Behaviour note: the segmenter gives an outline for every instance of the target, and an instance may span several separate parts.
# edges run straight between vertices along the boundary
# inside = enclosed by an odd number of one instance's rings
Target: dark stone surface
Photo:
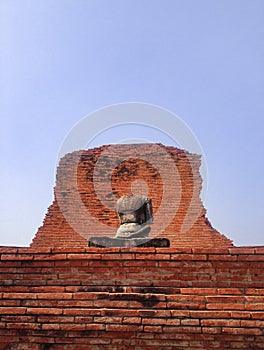
[[[155,238],[151,239],[147,238],[136,238],[132,239],[114,238],[106,236],[102,236],[104,237],[91,237],[88,242],[88,246],[91,247],[145,247],[170,247],[170,243],[169,239],[163,238]]]

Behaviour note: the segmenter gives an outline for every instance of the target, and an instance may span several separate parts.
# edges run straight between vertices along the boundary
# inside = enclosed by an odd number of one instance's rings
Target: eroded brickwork
[[[206,217],[206,212],[201,201],[200,196],[202,181],[199,171],[200,165],[200,156],[172,147],[166,147],[160,144],[136,144],[134,145],[118,145],[104,146],[90,150],[70,153],[61,159],[57,172],[57,177],[54,202],[49,208],[42,227],[40,227],[31,245],[32,248],[55,247],[87,247],[87,240],[92,236],[108,235],[113,237],[119,225],[118,217],[114,209],[118,198],[133,191],[139,194],[143,194],[144,186],[148,191],[147,195],[152,199],[154,210],[154,223],[151,235],[170,239],[172,247],[182,248],[191,247],[232,247],[232,242],[213,228]],[[134,188],[140,181],[144,181],[143,187]]]
[[[145,350],[226,349],[264,349],[264,247],[217,249],[134,248],[38,249],[1,247],[0,252],[0,271],[1,275],[0,294],[0,349],[33,350],[103,350],[128,350],[141,349]]]

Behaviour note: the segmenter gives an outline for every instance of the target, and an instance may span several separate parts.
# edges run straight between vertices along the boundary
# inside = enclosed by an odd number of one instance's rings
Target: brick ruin
[[[171,247],[179,248],[188,247],[204,248],[215,247],[232,247],[232,241],[215,230],[206,217],[206,211],[200,198],[202,180],[199,172],[201,157],[173,147],[167,147],[160,144],[135,144],[133,145],[117,145],[105,146],[89,150],[70,153],[62,158],[58,167],[54,201],[49,208],[42,227],[40,227],[31,245],[32,248],[51,247],[85,247],[90,236],[103,235],[108,234],[113,236],[119,225],[119,219],[114,207],[117,199],[133,190],[138,194],[148,190],[148,195],[152,200],[154,212],[154,230],[157,237],[165,237],[170,239]],[[168,227],[162,226],[168,215]]]
[[[178,149],[157,145],[116,145],[97,148],[93,150],[74,152],[62,158],[58,168],[54,202],[49,208],[43,224],[39,229],[30,247],[0,247],[0,350],[54,350],[157,350],[264,349],[264,247],[234,247],[229,239],[211,227],[199,196],[201,188],[201,178],[199,173],[200,157]],[[114,234],[119,222],[114,209],[115,200],[132,189],[134,191],[142,191],[153,199],[155,226],[153,231],[161,229],[161,237],[170,238],[171,248],[138,247],[128,248],[102,248],[88,247],[87,241],[90,235]],[[172,200],[178,203],[176,214],[171,215],[169,204],[174,209]],[[162,201],[161,194],[166,198],[166,206]],[[118,162],[111,162],[118,155]]]

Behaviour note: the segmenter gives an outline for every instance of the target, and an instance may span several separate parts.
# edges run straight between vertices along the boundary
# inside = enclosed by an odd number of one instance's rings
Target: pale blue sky
[[[207,161],[209,178],[206,205],[208,216],[214,227],[232,239],[236,245],[264,245],[263,232],[264,185],[263,166],[264,145],[263,141],[264,123],[264,0],[256,0],[60,0],[0,0],[0,21],[1,79],[0,84],[1,146],[1,202],[0,245],[28,245],[44,218],[47,208],[52,202],[55,173],[58,152],[65,136],[80,119],[99,108],[120,102],[143,102],[161,106],[180,116],[189,126],[202,145]],[[112,142],[111,137],[105,136],[104,143]]]

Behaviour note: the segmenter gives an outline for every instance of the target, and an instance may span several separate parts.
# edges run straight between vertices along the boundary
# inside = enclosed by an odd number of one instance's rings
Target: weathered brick
[[[208,254],[210,255],[215,254],[220,255],[218,254],[225,255],[229,253],[229,252],[228,248],[215,247],[207,248],[198,248],[194,247],[190,249],[193,254]]]
[[[89,316],[100,315],[101,313],[101,311],[97,309],[93,309],[79,308],[70,308],[68,309],[64,309],[63,311],[63,315],[73,315],[82,316],[86,315]],[[78,304],[79,303],[76,303],[76,307]]]
[[[195,302],[168,302],[167,305],[168,308],[171,309],[204,309],[204,305],[203,303]]]
[[[240,318],[244,319],[245,318],[251,318],[252,313],[248,311],[231,311],[231,317],[234,318]]]
[[[245,304],[239,303],[231,304],[233,303],[207,303],[206,306],[207,309],[210,310],[244,310],[245,308]]]
[[[264,256],[264,246],[260,247],[255,247],[255,252],[256,254],[260,254]],[[264,257],[263,258],[264,260]]]
[[[18,247],[11,247],[5,246],[1,246],[0,249],[0,254],[2,255],[3,253],[8,254],[6,253],[11,253],[16,254],[18,250]]]
[[[8,314],[9,315],[17,315],[15,314],[19,315],[27,313],[26,312],[26,308],[24,307],[0,307],[0,315]]]
[[[177,332],[181,333],[185,333],[192,334],[201,333],[201,327],[195,326],[180,326],[178,327],[177,328]],[[175,327],[165,327],[167,326],[163,327],[163,332],[166,333],[171,333],[169,332],[175,333]]]
[[[0,335],[0,349],[4,349],[5,348],[1,345],[4,344],[10,344],[10,336],[6,335]],[[12,342],[14,343],[18,343],[19,341],[19,336],[17,335],[18,336],[13,335],[12,338]]]
[[[67,258],[67,255],[65,254],[55,254],[52,253],[48,254],[38,254],[34,255],[34,260],[38,261],[41,260],[49,260],[53,261],[58,260],[63,260]]]
[[[49,286],[39,286],[33,287],[35,286],[30,287],[30,290],[34,293],[43,293],[47,292],[52,293],[63,293],[65,291],[65,287],[59,286],[53,286],[47,285]],[[19,289],[16,290],[19,291]],[[17,287],[20,288],[22,287]]]
[[[216,295],[218,296],[206,296],[205,298],[207,303],[226,303],[224,304],[232,303],[236,304],[237,303],[243,304],[245,302],[245,298],[242,296],[235,296],[225,295],[227,296],[220,295],[222,296]]]
[[[171,254],[171,260],[189,260],[202,261],[206,261],[207,259],[207,255],[203,254]]]
[[[11,323],[7,323],[6,328],[9,329],[16,329],[20,330],[24,329],[29,330],[37,330],[41,329],[41,325],[36,323],[25,323],[19,322],[17,323],[13,322]]]
[[[123,317],[123,323],[134,324],[140,324],[141,322],[141,318],[139,317]]]
[[[11,293],[3,293],[2,298],[5,299],[36,299],[37,295],[36,293],[22,293],[16,292],[18,293],[13,292]]]
[[[236,261],[238,260],[238,256],[237,255],[233,255],[227,254],[223,255],[217,254],[219,255],[214,254],[210,254],[208,257],[208,260],[213,261]]]
[[[129,325],[111,324],[106,324],[106,330],[109,331],[126,332],[131,332],[142,331],[143,327],[144,326],[133,325]]]
[[[232,327],[232,328],[223,327],[222,330],[223,333],[234,334],[252,335],[262,335],[263,333],[263,331],[261,329],[257,328],[245,328],[239,327],[241,328],[236,328]]]
[[[179,326],[181,323],[182,322],[178,319],[166,319],[166,325],[169,326]]]
[[[264,306],[264,296],[260,295],[255,295],[257,296],[245,296],[245,300],[249,303],[263,303]]]
[[[131,253],[124,253],[116,254],[118,253],[113,254],[107,253],[109,254],[103,254],[103,260],[119,260],[119,261],[134,260],[135,258],[135,254]]]
[[[156,248],[154,247],[129,247],[131,248],[125,247],[121,247],[120,249],[121,253],[140,253],[144,254],[149,253],[156,253],[157,248]],[[159,253],[162,253],[162,251],[158,250]],[[160,248],[158,248],[158,249],[162,249]],[[165,248],[168,249],[170,248]]]
[[[13,316],[7,315],[2,315],[1,317],[1,321],[4,322],[13,322],[17,323],[20,322],[22,323],[35,322],[35,317],[31,316],[19,315],[11,315]]]
[[[58,300],[67,299],[71,299],[73,298],[73,294],[71,293],[65,293],[67,292],[61,293],[55,293],[57,292],[52,293],[48,292],[46,293],[40,292],[42,293],[37,293],[37,299],[47,299]]]
[[[42,330],[47,331],[52,330],[50,331],[55,331],[60,330],[60,324],[56,323],[54,324],[51,323],[47,324],[42,324],[41,326]]]
[[[253,255],[238,255],[238,261],[254,261],[263,262],[264,260],[264,259],[263,255],[255,255],[251,254]]]
[[[84,253],[86,252],[86,248],[76,247],[78,248],[74,247],[54,247],[49,250],[53,253],[76,253],[81,254],[79,253]]]
[[[144,332],[159,333],[161,333],[163,330],[164,329],[160,326],[150,326],[146,325],[145,327],[144,325]]]
[[[102,254],[109,253],[118,253],[122,251],[120,250],[125,248],[115,247],[101,247],[103,248],[95,247],[88,247],[84,249],[86,250],[85,251],[89,253],[94,253],[98,254],[99,252],[99,254],[104,253]]]
[[[200,320],[198,319],[186,318],[188,319],[182,319],[180,320],[180,324],[183,326],[199,326],[200,324]]]
[[[214,295],[218,293],[218,289],[216,288],[193,288],[189,287],[191,288],[181,288],[180,291],[182,294],[195,295]]]
[[[117,301],[101,300],[97,300],[93,302],[93,306],[95,307],[104,308],[110,307],[108,308],[127,308],[129,306],[129,302],[127,301]]]
[[[1,300],[0,298],[0,307],[3,306],[20,306],[20,304],[21,304],[19,299],[15,300]]]
[[[202,327],[202,333],[207,334],[220,334],[221,332],[221,328],[219,327]]]
[[[77,292],[73,294],[73,298],[79,300],[91,300],[104,299],[108,299],[110,295],[109,293],[103,293],[97,292],[99,293],[91,292]]]
[[[224,319],[207,319],[205,320],[201,320],[201,325],[204,327],[217,327],[221,326],[236,327],[240,327],[241,322],[240,320]]]
[[[55,316],[51,314],[47,315],[49,316],[39,316],[37,317],[37,321],[41,323],[74,323],[76,321],[77,324],[79,322],[73,318],[75,317],[57,316],[57,315]],[[89,319],[92,320],[92,317]]]
[[[180,310],[170,310],[170,312],[173,317],[182,318],[190,317],[190,311],[188,310],[182,310],[178,309]]]
[[[96,338],[97,337],[93,338],[89,338],[89,340],[86,338],[77,340],[80,344],[80,340],[85,344],[87,344],[89,341],[89,345],[101,345],[110,344],[110,339]]]
[[[263,311],[263,303],[246,303],[245,306],[245,310],[256,310]]]
[[[138,316],[138,310],[128,309],[110,309],[106,308],[108,309],[101,309],[101,311],[100,311],[102,316],[121,316],[126,317],[124,316],[131,317]],[[97,308],[96,310],[98,310]]]
[[[34,254],[49,253],[53,250],[50,248],[44,248],[39,247],[34,249],[35,248],[28,247],[30,248],[26,247],[21,247],[20,249],[20,246],[17,250],[17,253],[22,254],[27,254],[29,253]]]
[[[1,260],[14,261],[19,260],[17,261],[28,260],[33,260],[34,256],[31,254],[2,254],[1,256]]]
[[[252,318],[253,319],[257,319],[264,320],[264,312],[263,310],[260,312],[251,312],[250,314]]]
[[[242,328],[243,327],[253,327],[264,328],[264,320],[241,320],[240,324]]]
[[[8,268],[13,267],[11,268],[19,267],[24,266],[22,265],[26,262],[22,261],[1,261],[1,260],[0,258],[1,263],[0,266],[0,270],[1,272],[3,268]],[[1,259],[1,255],[0,257]]]
[[[93,254],[85,253],[81,254],[75,253],[69,253],[71,254],[66,254],[67,259],[71,260],[83,260],[81,259],[88,260],[101,260],[102,258],[102,254]],[[105,255],[104,258],[105,260]]]
[[[58,315],[62,314],[62,310],[59,308],[53,308],[55,307],[49,308],[41,308],[35,307],[37,308],[28,308],[26,309],[26,313],[29,314],[40,315],[38,314],[45,315]]]
[[[64,324],[60,323],[60,330],[67,331],[76,330],[80,331],[81,330],[85,330],[86,328],[86,324],[80,323],[74,323],[66,324],[68,323]]]
[[[243,289],[235,288],[218,288],[217,290],[217,294],[232,295],[239,295],[244,294],[244,290]]]
[[[231,254],[237,254],[242,255],[255,254],[255,247],[231,247],[233,248],[229,248],[230,255]]]
[[[166,325],[167,321],[166,318],[143,318],[142,320],[142,324],[145,325]]]

